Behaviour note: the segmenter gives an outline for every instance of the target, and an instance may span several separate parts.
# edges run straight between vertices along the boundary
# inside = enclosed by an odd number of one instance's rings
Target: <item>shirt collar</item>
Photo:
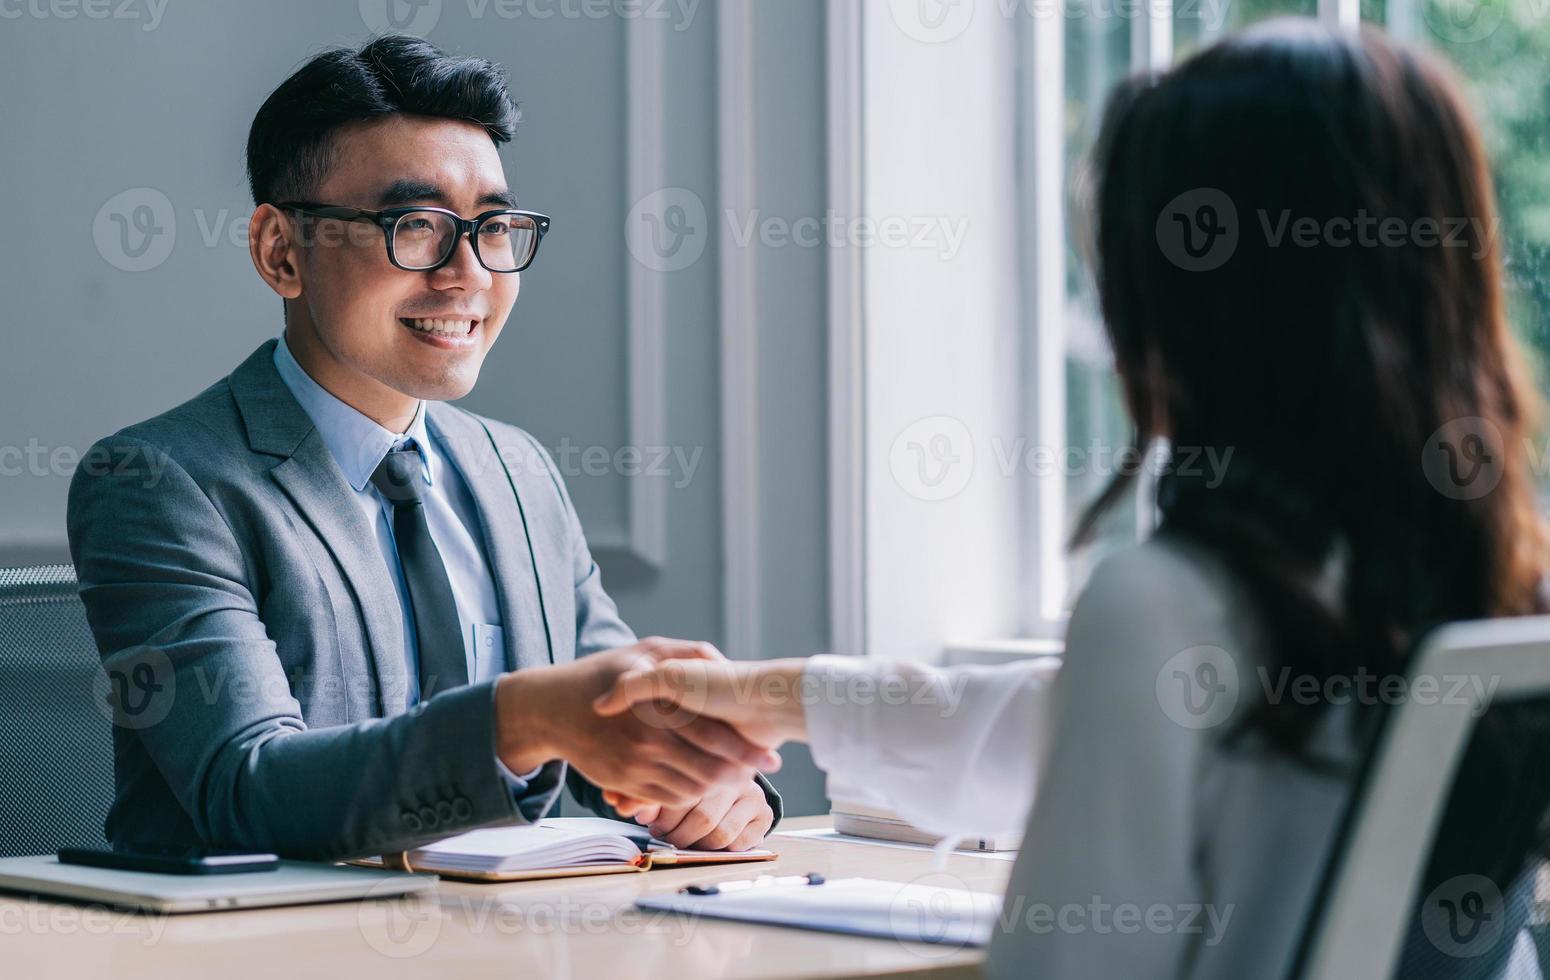
[[[431,462],[432,453],[426,427],[426,401],[419,400],[413,420],[404,433],[394,433],[341,400],[315,381],[295,359],[283,335],[275,346],[274,364],[282,380],[317,428],[323,441],[353,489],[363,491],[377,467],[389,450],[412,441],[421,454],[427,484],[434,485],[434,467]]]

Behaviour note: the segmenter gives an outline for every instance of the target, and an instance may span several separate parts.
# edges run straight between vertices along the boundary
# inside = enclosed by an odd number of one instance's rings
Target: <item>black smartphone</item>
[[[272,853],[246,853],[194,848],[138,847],[111,850],[82,848],[63,848],[56,854],[60,863],[121,870],[180,875],[209,875],[273,871],[279,867],[279,858]]]

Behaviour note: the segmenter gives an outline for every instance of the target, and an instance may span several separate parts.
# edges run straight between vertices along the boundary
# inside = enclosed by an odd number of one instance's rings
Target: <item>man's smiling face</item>
[[[337,396],[376,417],[366,406],[396,406],[408,399],[452,400],[469,392],[520,291],[520,273],[491,273],[479,263],[465,234],[448,264],[429,272],[409,272],[390,264],[381,231],[367,223],[308,218],[302,227],[310,244],[292,250],[301,294],[289,300],[287,336],[296,355],[315,378]],[[473,123],[400,114],[344,126],[333,136],[326,176],[308,197],[321,204],[374,210],[415,205],[441,206],[469,219],[492,209],[514,206],[496,149],[486,130]]]

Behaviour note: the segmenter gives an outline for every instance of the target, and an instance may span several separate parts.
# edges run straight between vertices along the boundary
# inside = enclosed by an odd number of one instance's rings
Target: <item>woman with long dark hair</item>
[[[1031,814],[989,968],[998,977],[1271,977],[1285,969],[1373,729],[1418,637],[1440,622],[1540,612],[1549,550],[1524,449],[1538,406],[1505,320],[1492,181],[1473,122],[1446,70],[1375,32],[1339,33],[1307,20],[1263,24],[1204,50],[1169,72],[1122,85],[1110,102],[1095,156],[1096,268],[1102,308],[1139,449],[1165,439],[1175,459],[1210,449],[1231,462],[1209,481],[1171,465],[1158,482],[1159,533],[1101,563],[1074,607],[1059,676],[1035,665],[944,671],[827,657],[752,665],[668,663],[617,688],[604,711],[653,697],[688,701],[767,743],[806,737],[820,765],[935,831],[997,831]],[[1545,734],[1488,719],[1464,763],[1465,792],[1447,814],[1426,882],[1468,869],[1519,895],[1550,791]],[[834,677],[924,685],[938,696],[928,705],[824,697]],[[1077,529],[1081,541],[1131,488],[1122,476],[1102,494]],[[1468,970],[1487,977],[1509,968],[1511,934]],[[1423,948],[1405,953],[1416,969],[1428,958]]]

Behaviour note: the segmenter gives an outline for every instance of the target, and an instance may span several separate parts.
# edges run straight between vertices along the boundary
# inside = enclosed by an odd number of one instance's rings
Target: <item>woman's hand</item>
[[[666,728],[679,727],[692,718],[710,718],[726,723],[749,742],[774,749],[786,741],[805,739],[806,727],[801,687],[805,662],[801,658],[750,663],[702,660],[664,660],[623,672],[614,681],[611,688],[593,702],[597,713],[608,718],[629,712],[647,725]]]
[[[623,709],[601,718],[592,703],[611,694],[620,680],[682,657],[705,663],[719,662],[720,653],[707,644],[650,637],[627,647],[591,654],[572,663],[528,669],[504,675],[496,685],[497,754],[512,772],[526,772],[551,759],[564,759],[599,787],[674,807],[695,804],[718,786],[740,787],[751,782],[755,769],[774,771],[781,761],[768,747],[742,736],[731,726],[710,716],[671,709],[645,709],[630,715]]]

